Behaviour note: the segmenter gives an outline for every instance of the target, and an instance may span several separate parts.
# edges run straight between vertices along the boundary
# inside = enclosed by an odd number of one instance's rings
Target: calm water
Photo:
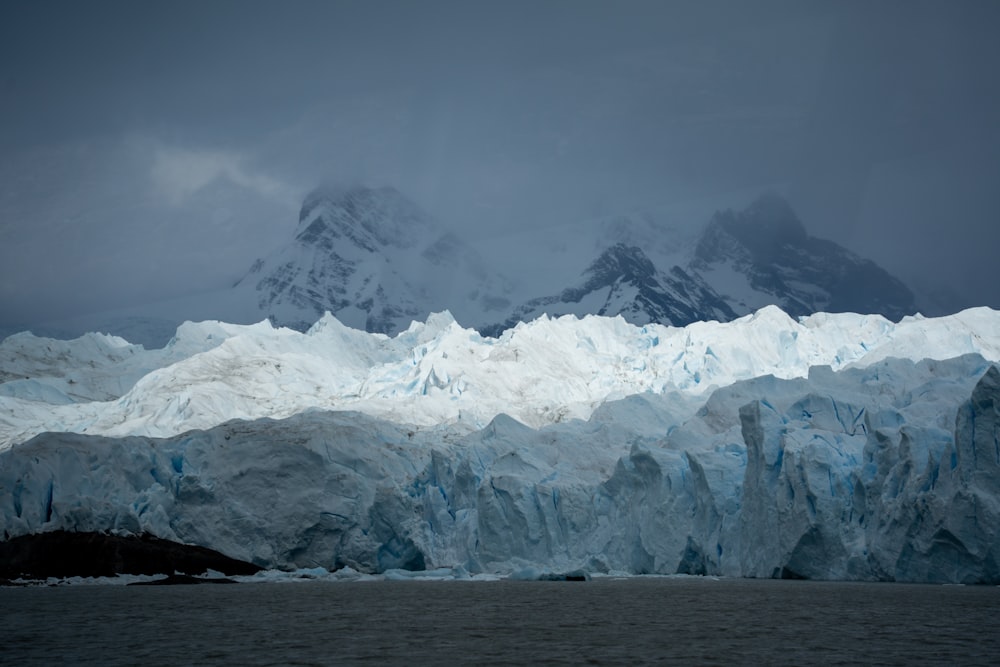
[[[625,664],[670,662],[676,664],[892,664],[998,664],[1000,657],[1000,588],[734,580],[640,578],[584,582],[382,582],[213,585],[162,587],[83,586],[0,590],[0,664],[198,665],[457,664]]]

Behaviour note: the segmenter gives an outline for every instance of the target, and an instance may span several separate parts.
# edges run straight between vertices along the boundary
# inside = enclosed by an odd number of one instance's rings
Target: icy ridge
[[[232,335],[272,328],[266,321],[252,326],[230,325],[216,320],[196,323],[188,322],[182,324],[163,349],[147,350],[141,345],[133,345],[121,337],[100,333],[89,333],[72,340],[62,340],[36,336],[29,332],[21,332],[0,341],[0,396],[5,396],[57,404],[113,400],[127,392],[138,380],[150,372],[210,349]]]
[[[48,430],[116,436],[139,435],[166,437],[194,428],[209,428],[232,419],[282,418],[310,409],[355,411],[420,428],[456,423],[464,432],[481,428],[502,412],[532,427],[589,417],[604,402],[639,393],[679,392],[697,396],[737,381],[770,374],[783,378],[806,377],[813,366],[865,366],[889,357],[945,359],[974,352],[991,361],[1000,360],[1000,312],[980,307],[942,318],[905,318],[897,325],[877,315],[817,314],[796,321],[771,305],[730,323],[700,322],[681,328],[656,325],[632,326],[620,318],[583,317],[542,318],[516,326],[495,340],[459,326],[448,313],[434,315],[392,338],[350,329],[328,314],[305,334],[263,323],[247,326],[216,323],[184,324],[166,349],[147,351],[114,338],[109,352],[93,353],[95,337],[66,342],[57,363],[43,364],[49,340],[13,337],[19,353],[0,362],[8,376],[21,371],[30,358],[40,376],[27,385],[19,378],[0,384],[0,449]],[[69,396],[68,379],[91,389],[90,394]]]

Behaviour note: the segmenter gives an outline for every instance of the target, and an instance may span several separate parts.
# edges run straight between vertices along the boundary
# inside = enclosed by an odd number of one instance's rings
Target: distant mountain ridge
[[[431,312],[449,308],[459,321],[492,335],[541,315],[619,315],[633,324],[660,323],[681,326],[700,320],[729,321],[771,303],[796,316],[819,311],[878,313],[895,320],[917,311],[912,294],[901,282],[873,263],[830,241],[810,237],[786,201],[775,195],[763,195],[743,211],[719,211],[675,266],[658,266],[640,247],[627,243],[634,239],[629,219],[617,219],[603,230],[613,241],[569,285],[556,293],[512,301],[511,279],[488,267],[481,256],[453,232],[442,231],[433,220],[393,188],[355,188],[351,190],[313,193],[303,205],[295,240],[270,258],[258,261],[241,284],[253,284],[259,307],[274,323],[304,330],[327,310],[354,327],[392,335]]]
[[[475,246],[442,225],[393,187],[320,188],[304,199],[291,241],[254,263],[233,287],[35,329],[36,334],[68,339],[92,330],[111,333],[151,348],[165,345],[181,322],[209,320],[250,323],[266,320],[304,332],[328,311],[351,328],[392,335],[435,312],[449,310],[458,322],[494,337],[520,322],[546,315],[619,315],[632,324],[658,323],[679,326],[706,320],[729,321],[773,304],[795,317],[821,312],[877,313],[895,320],[918,311],[911,290],[879,266],[830,241],[811,237],[786,201],[775,195],[763,195],[741,210],[718,210],[697,235],[673,225],[686,217],[647,212],[493,237]]]

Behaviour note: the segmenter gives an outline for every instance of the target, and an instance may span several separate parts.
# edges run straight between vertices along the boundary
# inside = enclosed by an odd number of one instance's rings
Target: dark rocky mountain
[[[785,200],[775,195],[764,195],[741,212],[725,211],[715,215],[700,238],[689,266],[691,272],[701,274],[721,292],[731,291],[737,296],[744,286],[751,290],[751,299],[731,296],[730,305],[738,312],[747,312],[767,303],[777,305],[794,317],[819,311],[879,313],[895,321],[916,311],[914,296],[907,287],[873,262],[862,258],[831,241],[810,236]],[[745,282],[736,290],[728,289],[718,274],[727,274]]]
[[[620,315],[627,321],[637,324],[656,322],[682,326],[695,321],[710,319],[727,321],[738,317],[726,301],[696,274],[689,274],[677,265],[665,272],[659,270],[639,247],[616,244],[605,251],[585,270],[578,285],[567,288],[557,295],[533,299],[516,308],[504,323],[483,329],[488,335],[496,335],[520,322],[533,319],[544,313],[555,316],[572,313],[579,316],[590,314],[613,316]]]

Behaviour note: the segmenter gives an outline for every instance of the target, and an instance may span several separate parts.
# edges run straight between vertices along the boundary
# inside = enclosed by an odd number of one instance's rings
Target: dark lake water
[[[919,664],[978,665],[1000,664],[1000,588],[684,578],[638,578],[623,580],[600,579],[589,582],[323,582],[157,587],[87,586],[0,589],[0,664],[191,665],[472,664],[629,664],[660,663],[711,665]]]

